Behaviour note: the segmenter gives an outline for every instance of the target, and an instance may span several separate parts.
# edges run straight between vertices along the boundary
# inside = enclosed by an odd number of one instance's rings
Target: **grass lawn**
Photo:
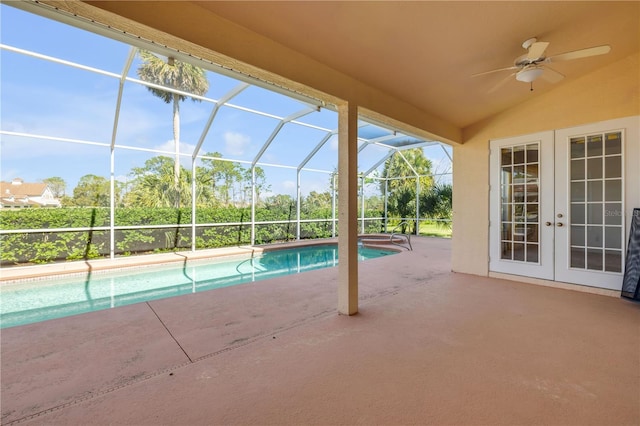
[[[420,226],[420,230],[419,234],[425,236],[429,236],[447,238],[451,238],[452,230],[450,224],[439,223],[433,222],[421,222]]]
[[[452,234],[452,229],[450,223],[439,222],[435,222],[420,221],[420,230],[419,234],[423,236],[428,236],[444,238],[451,238]],[[390,220],[387,226],[388,232],[389,234],[393,230],[398,223],[398,220]],[[413,225],[407,229],[407,232],[411,232]]]

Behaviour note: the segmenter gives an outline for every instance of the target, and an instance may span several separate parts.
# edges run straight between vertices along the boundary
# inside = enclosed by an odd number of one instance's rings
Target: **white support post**
[[[301,217],[301,172],[299,168],[297,171],[297,186],[296,217],[296,238],[299,242],[301,235],[301,221],[300,223]]]
[[[420,181],[420,177],[416,175],[416,214],[415,231],[415,235],[419,235],[419,219],[420,215],[419,208],[420,188],[421,190]]]
[[[338,205],[339,228],[338,251],[339,260],[338,269],[338,310],[341,315],[355,315],[358,311],[358,269],[357,224],[358,220],[357,209],[357,149],[358,145],[357,140],[358,116],[357,107],[354,103],[338,106],[338,127],[339,131],[338,150],[338,172],[339,176]]]
[[[256,184],[255,163],[251,168],[251,188],[252,192],[251,211],[251,239],[250,243],[252,246],[255,245],[255,211],[256,197],[255,182]]]
[[[110,258],[113,259],[115,258],[115,150],[112,144],[110,155],[110,220]]]
[[[363,175],[361,178],[361,188],[360,192],[361,202],[361,234],[365,234],[365,206],[364,189],[364,185],[365,179]]]
[[[192,238],[191,251],[194,252],[196,251],[196,189],[196,158],[192,156],[192,170],[191,177],[192,175],[191,190],[191,230]]]
[[[387,228],[388,220],[388,180],[385,176],[384,181],[385,184],[384,189],[384,230],[385,234],[388,230]]]
[[[336,236],[336,173],[332,174],[332,190],[331,194],[332,200],[332,237],[335,238]]]

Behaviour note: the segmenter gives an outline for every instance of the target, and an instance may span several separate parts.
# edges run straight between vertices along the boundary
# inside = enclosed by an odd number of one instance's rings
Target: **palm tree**
[[[138,68],[137,73],[142,80],[158,85],[201,96],[208,91],[209,83],[204,70],[191,64],[178,61],[171,57],[166,60],[146,50],[140,50],[139,55],[143,62]],[[173,103],[173,133],[175,148],[174,181],[175,190],[179,195],[180,175],[179,148],[180,142],[180,126],[179,103],[185,100],[187,96],[152,87],[146,87],[154,96],[158,97],[168,104]],[[201,101],[195,98],[190,97],[194,101]],[[180,206],[178,199],[176,207]]]
[[[421,194],[420,199],[420,212],[425,217],[438,220],[436,224],[451,227],[452,209],[452,195],[453,189],[451,184],[447,183],[436,183],[428,190]]]
[[[433,179],[431,173],[431,161],[425,157],[423,149],[418,148],[414,148],[394,153],[385,163],[383,173],[384,177],[390,179],[386,187],[388,200],[389,213],[397,215],[401,218],[407,218],[415,213],[416,187],[416,172],[419,176],[421,191],[427,191],[433,184]],[[385,187],[385,182],[381,179],[380,184],[381,193],[384,195]]]

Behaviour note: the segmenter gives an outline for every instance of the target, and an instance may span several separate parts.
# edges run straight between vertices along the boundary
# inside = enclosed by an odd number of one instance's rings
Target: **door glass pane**
[[[525,241],[526,231],[526,225],[516,223],[514,227],[514,240],[517,241]]]
[[[587,264],[586,269],[595,270],[603,270],[603,250],[599,249],[587,249]]]
[[[585,178],[585,163],[583,159],[579,159],[575,160],[571,160],[571,180],[581,180]]]
[[[575,268],[580,268],[584,269],[585,265],[585,248],[578,248],[572,247],[570,251],[570,267]]]
[[[589,157],[598,156],[602,156],[603,150],[602,135],[592,135],[587,137],[587,156]]]
[[[539,206],[539,143],[501,148],[501,207],[501,259],[524,262],[538,262],[539,256]]]
[[[574,224],[584,224],[585,222],[585,208],[584,204],[572,204],[571,207],[571,223]]]
[[[513,239],[512,232],[512,224],[510,223],[502,223],[502,236],[501,240],[504,240],[509,241]]]
[[[513,258],[513,254],[512,243],[510,242],[503,241],[501,245],[502,246],[501,255],[501,259],[506,260],[510,260]]]
[[[622,203],[605,203],[605,225],[622,225]]]
[[[529,262],[537,263],[538,261],[539,251],[538,244],[527,244],[526,261]]]
[[[579,137],[577,138],[573,138],[570,140],[570,144],[571,158],[581,158],[585,156],[585,137]]]
[[[502,148],[501,151],[501,165],[511,165],[512,163],[512,151],[510,147],[506,148]]]
[[[585,201],[585,183],[584,181],[580,181],[578,182],[572,182],[570,187],[571,189],[571,198],[570,198],[572,202],[581,202]]]
[[[621,132],[615,132],[611,133],[607,133],[605,136],[606,143],[605,148],[605,155],[620,154],[622,153],[622,143]]]
[[[622,173],[621,160],[622,157],[619,155],[615,155],[617,156],[605,157],[605,178],[620,178]]]
[[[615,272],[619,273],[622,272],[622,252],[617,250],[605,250],[605,271],[611,272]]]
[[[532,163],[537,163],[538,161],[538,144],[530,144],[526,146],[527,159],[527,163],[531,164]]]
[[[517,243],[513,245],[514,249],[513,250],[513,256],[514,254],[513,260],[518,261],[525,261],[525,244]]]
[[[501,209],[502,209],[501,214],[501,220],[503,221],[507,221],[511,220],[512,214],[512,204],[507,203],[503,203]]]
[[[622,201],[622,182],[619,178],[614,180],[609,180],[605,181],[605,201]]]
[[[519,203],[523,202],[525,199],[525,186],[523,185],[515,185],[513,186],[514,196],[514,202]]]
[[[598,179],[602,178],[602,157],[596,158],[589,158],[587,161],[587,179]]]
[[[602,201],[603,183],[600,179],[595,181],[587,181],[587,201],[591,202],[598,201]]]
[[[599,271],[621,272],[623,240],[622,231],[623,194],[622,169],[622,136],[620,132],[604,133],[571,139],[569,168],[571,208],[570,217],[570,267]]]
[[[603,236],[602,227],[600,226],[587,226],[587,245],[590,247],[602,247]]]
[[[571,226],[570,230],[571,234],[570,242],[571,246],[584,246],[585,244],[585,227],[583,226],[577,226],[573,225],[575,226]]]
[[[521,145],[520,146],[516,146],[512,147],[513,149],[513,164],[521,164],[525,163],[525,146]]]
[[[622,240],[621,227],[607,226],[609,227],[605,227],[605,248],[622,249]]]
[[[592,204],[591,203],[587,205],[587,224],[602,224],[603,220],[602,209],[602,203]]]

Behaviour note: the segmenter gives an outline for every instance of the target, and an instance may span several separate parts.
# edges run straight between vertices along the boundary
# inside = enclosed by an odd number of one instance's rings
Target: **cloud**
[[[297,184],[295,181],[287,180],[283,180],[280,185],[281,189],[280,190],[276,190],[276,192],[283,194],[287,194],[292,196],[295,197],[297,193]]]
[[[153,147],[154,150],[164,151],[173,153],[175,151],[175,147],[174,140],[168,140],[162,144]],[[187,154],[191,155],[195,149],[195,145],[180,141],[179,152],[182,154]]]
[[[195,149],[195,145],[186,143],[184,142],[180,142],[179,151],[182,154],[189,154],[187,155],[181,155],[180,160],[181,166],[187,168],[191,168],[192,161],[191,156]],[[174,140],[167,140],[166,142],[160,145],[154,146],[153,149],[167,152],[174,153],[175,149]],[[161,154],[166,156],[167,154]],[[173,154],[171,157],[173,158]]]
[[[226,154],[233,156],[240,156],[244,155],[245,151],[250,148],[251,144],[251,140],[249,136],[236,132],[228,131],[223,134],[224,139]]]

